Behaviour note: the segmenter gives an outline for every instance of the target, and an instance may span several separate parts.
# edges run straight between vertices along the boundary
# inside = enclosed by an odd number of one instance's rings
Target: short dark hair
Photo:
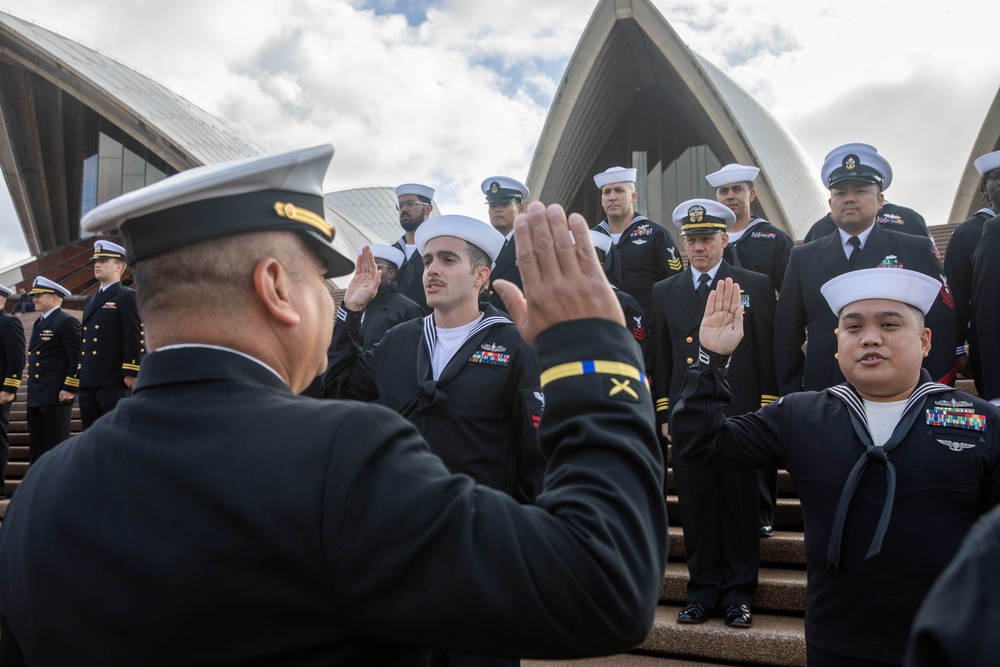
[[[473,271],[483,267],[490,269],[492,266],[492,261],[486,252],[469,242],[467,242],[468,256]]]

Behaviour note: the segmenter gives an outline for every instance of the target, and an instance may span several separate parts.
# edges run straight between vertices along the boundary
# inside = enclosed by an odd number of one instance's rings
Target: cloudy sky
[[[337,151],[326,181],[329,189],[418,181],[436,185],[440,207],[447,212],[484,216],[480,180],[495,173],[525,178],[550,102],[597,0],[508,0],[502,4],[457,0],[173,0],[168,3],[151,0],[0,0],[0,7],[98,49],[139,70],[240,129],[260,146],[274,152],[330,141]],[[736,80],[772,112],[799,141],[818,171],[824,153],[838,144],[854,141],[874,143],[895,167],[890,199],[919,210],[931,224],[947,222],[958,180],[1000,82],[995,35],[998,13],[993,3],[971,0],[925,11],[904,0],[828,3],[793,0],[652,0],[685,42]],[[0,204],[0,268],[29,256],[19,225],[8,202]]]

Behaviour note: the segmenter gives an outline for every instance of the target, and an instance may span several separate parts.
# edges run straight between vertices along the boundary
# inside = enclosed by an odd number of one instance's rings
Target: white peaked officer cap
[[[594,230],[589,230],[589,234],[592,242],[595,248],[606,253],[610,251],[613,242],[611,237],[604,233]]]
[[[685,201],[676,207],[673,213],[673,222],[680,230],[681,236],[701,234],[723,233],[736,224],[735,214],[726,206],[714,200],[697,198]]]
[[[332,244],[336,231],[324,218],[323,180],[333,154],[333,147],[327,144],[272,156],[215,164],[187,170],[151,185],[115,198],[89,212],[82,220],[83,229],[92,233],[120,228],[129,257],[136,263],[164,252],[203,241],[243,233],[265,231],[297,231],[325,264],[331,278],[353,271],[353,262],[336,251]]]
[[[602,189],[607,185],[615,183],[627,182],[636,183],[637,169],[633,168],[625,168],[618,166],[614,166],[593,177],[597,187]]]
[[[398,198],[404,195],[411,194],[425,199],[428,203],[432,201],[435,193],[435,189],[425,185],[413,183],[406,183],[395,188],[395,193]]]
[[[523,201],[530,196],[530,192],[526,185],[515,179],[503,176],[493,176],[484,180],[481,185],[481,190],[485,194],[488,203],[499,202],[506,202],[516,199]]]
[[[744,182],[753,182],[760,173],[760,169],[756,167],[733,163],[725,165],[720,170],[706,176],[706,179],[712,187],[719,187],[735,183]]]
[[[397,270],[405,260],[405,254],[397,248],[392,246],[379,244],[368,244],[374,257],[394,264]],[[356,251],[361,255],[364,245]]]
[[[10,298],[13,294],[13,290],[6,286],[0,283],[0,295],[4,298]]]
[[[64,297],[70,296],[72,292],[55,282],[42,276],[37,276],[34,280],[32,290],[27,294],[32,295],[36,295],[50,293],[60,295]]]
[[[881,191],[887,190],[892,180],[892,170],[887,160],[868,144],[853,143],[840,146],[828,153],[821,170],[821,177],[824,183],[828,188],[841,181],[848,180],[867,182],[878,185]]]
[[[94,253],[90,260],[107,259],[118,259],[122,261],[126,261],[126,252],[125,248],[115,243],[102,239],[100,239],[94,242]]]
[[[942,286],[941,282],[927,275],[907,269],[883,268],[876,267],[845,273],[826,282],[821,288],[821,292],[834,313],[839,316],[842,309],[850,303],[867,299],[885,299],[901,302],[912,306],[920,310],[926,315],[932,306]]]
[[[981,156],[974,161],[974,165],[981,176],[985,176],[993,170],[1000,168],[1000,151],[995,151]]]
[[[442,236],[449,236],[459,238],[468,242],[480,249],[488,255],[491,261],[495,262],[506,240],[504,236],[489,224],[474,218],[460,215],[442,215],[430,219],[421,224],[414,233],[414,240],[421,257],[427,243],[432,239]]]

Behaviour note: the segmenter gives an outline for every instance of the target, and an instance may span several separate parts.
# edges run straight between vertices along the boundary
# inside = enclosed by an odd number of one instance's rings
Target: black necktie
[[[862,249],[860,240],[857,236],[853,236],[848,239],[848,242],[853,248],[848,259],[849,265],[852,269],[853,268]]]
[[[697,290],[701,305],[705,306],[709,294],[711,290],[710,286],[711,278],[708,274],[701,274],[698,281],[699,282],[696,292]]]

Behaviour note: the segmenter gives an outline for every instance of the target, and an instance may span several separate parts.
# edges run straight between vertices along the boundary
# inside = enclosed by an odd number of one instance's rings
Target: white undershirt
[[[438,380],[441,374],[454,355],[466,340],[471,330],[483,319],[483,314],[480,317],[469,323],[460,327],[450,328],[435,327],[437,334],[432,360],[432,375],[434,380]]]
[[[416,244],[406,244],[404,241],[404,253],[406,258],[409,259],[413,254],[417,248]]]
[[[877,446],[883,446],[891,436],[903,413],[907,403],[906,399],[900,401],[888,402],[875,402],[867,400],[863,400],[869,428],[873,443]]]
[[[755,218],[749,223],[747,227],[739,231],[728,231],[728,243],[732,244],[737,242],[756,225],[765,222],[765,220],[760,218]]]

